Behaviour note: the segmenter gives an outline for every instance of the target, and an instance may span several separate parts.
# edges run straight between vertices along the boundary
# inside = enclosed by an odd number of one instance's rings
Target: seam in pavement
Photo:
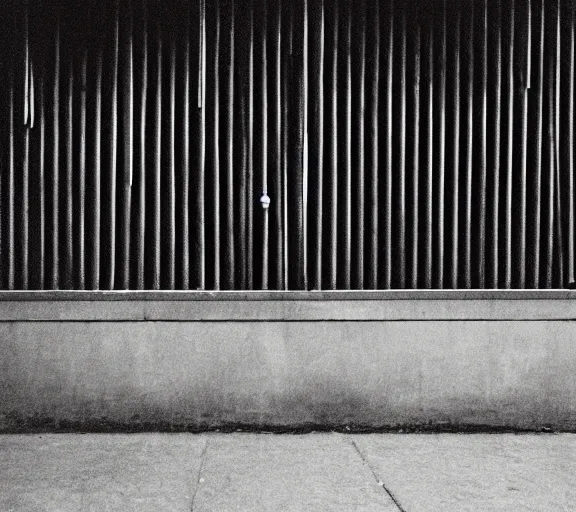
[[[397,507],[400,512],[408,512],[402,507],[397,498],[393,494],[387,487],[383,481],[377,474],[375,470],[368,461],[367,459],[357,445],[353,439],[350,442],[362,460],[365,465],[369,468],[377,483],[385,490],[388,495],[392,500]]]
[[[194,510],[194,505],[196,496],[200,486],[200,481],[206,458],[206,454],[209,442],[207,437],[201,454],[201,460],[198,472],[196,478],[196,484],[192,498],[191,503],[191,512],[195,511]]]

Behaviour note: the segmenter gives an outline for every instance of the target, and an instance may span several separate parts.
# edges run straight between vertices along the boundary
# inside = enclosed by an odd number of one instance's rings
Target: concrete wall
[[[471,426],[576,430],[576,293],[565,291],[542,292],[471,292],[362,292],[178,293],[8,292],[0,294],[0,431],[213,428],[239,424],[252,427],[424,427],[464,429]]]

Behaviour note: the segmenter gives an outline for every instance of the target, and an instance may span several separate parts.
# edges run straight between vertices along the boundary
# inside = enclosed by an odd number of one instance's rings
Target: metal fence
[[[466,0],[395,1],[361,0],[172,0],[93,1],[5,0],[0,10],[2,77],[0,84],[0,287],[7,289],[349,289],[430,288],[561,288],[574,281],[575,252],[574,129],[574,8],[572,1]]]

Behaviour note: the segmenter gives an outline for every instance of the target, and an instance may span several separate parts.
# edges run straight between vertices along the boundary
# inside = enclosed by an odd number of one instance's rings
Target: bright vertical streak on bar
[[[181,236],[182,244],[181,257],[181,286],[183,290],[188,290],[190,286],[190,240],[189,217],[190,165],[190,58],[190,19],[188,14],[186,20],[184,63],[183,109],[183,126],[181,143],[182,143],[181,195],[181,208],[180,210],[182,231]]]
[[[68,83],[68,91],[66,117],[67,130],[66,147],[66,194],[65,198],[66,210],[65,238],[66,242],[65,277],[65,285],[68,290],[74,288],[73,279],[73,254],[74,250],[73,233],[73,133],[73,99],[74,87],[73,64],[72,57],[70,57]]]
[[[59,275],[59,144],[59,112],[60,108],[59,104],[60,86],[60,21],[58,18],[57,23],[55,41],[55,59],[54,78],[53,101],[53,170],[52,193],[52,266],[51,289],[55,290],[59,289],[60,276]],[[14,247],[12,242],[8,247]]]
[[[144,289],[145,285],[145,242],[146,222],[147,220],[145,202],[146,192],[146,153],[147,149],[146,136],[146,121],[148,78],[148,20],[147,1],[143,0],[142,46],[141,77],[140,116],[140,134],[139,177],[138,186],[139,206],[138,229],[136,240],[136,288],[140,290]]]
[[[501,0],[496,1],[497,18],[494,27],[494,56],[496,71],[494,77],[494,86],[495,90],[494,103],[494,133],[493,148],[494,152],[492,165],[494,174],[493,189],[493,195],[492,242],[492,253],[491,288],[498,288],[499,259],[498,255],[499,247],[499,235],[500,227],[499,218],[500,196],[500,159],[501,139],[502,81],[502,20],[503,22]]]
[[[78,244],[78,287],[82,290],[86,288],[85,267],[85,240],[86,236],[85,221],[86,176],[86,132],[87,114],[86,110],[87,62],[88,59],[87,50],[83,51],[81,66],[81,95],[80,138],[79,171],[79,200],[78,209],[79,221]]]
[[[328,154],[330,158],[328,166],[331,176],[330,197],[331,207],[329,249],[329,288],[333,290],[337,288],[337,277],[338,273],[337,262],[337,251],[338,209],[338,130],[338,103],[337,99],[338,81],[338,31],[339,21],[338,0],[335,0],[332,7],[334,16],[333,18],[332,55],[331,62],[332,66],[331,73],[331,82],[332,88],[330,102],[330,115],[331,129]]]
[[[513,113],[515,88],[514,85],[514,64],[515,22],[515,11],[514,0],[511,0],[508,51],[507,87],[508,91],[507,98],[508,102],[507,107],[507,140],[506,163],[506,180],[505,203],[505,254],[504,277],[504,288],[508,289],[512,287],[512,202],[513,180],[513,141],[514,117]]]
[[[247,237],[246,241],[247,247],[247,287],[250,291],[254,286],[254,220],[254,159],[254,0],[251,0],[250,15],[249,51],[248,62],[248,140],[247,163]]]
[[[113,57],[112,80],[111,114],[110,151],[110,173],[109,196],[110,203],[109,248],[109,270],[108,289],[114,289],[115,279],[116,226],[116,185],[117,163],[118,127],[117,113],[118,103],[118,71],[119,49],[119,13],[118,0],[116,0],[114,38],[114,52]]]
[[[262,195],[268,195],[268,177],[267,160],[268,146],[267,142],[268,128],[267,118],[268,112],[267,79],[267,46],[266,42],[267,30],[267,1],[263,0],[262,13],[263,18],[262,22],[260,38],[261,50],[261,82],[260,86],[261,102],[261,153]],[[262,208],[263,222],[262,266],[262,289],[267,291],[269,278],[269,208]]]
[[[412,225],[412,252],[411,287],[415,289],[418,288],[418,256],[419,234],[419,175],[420,167],[419,163],[420,119],[420,75],[421,59],[420,55],[421,37],[421,27],[419,21],[415,29],[414,44],[414,70],[412,98],[413,104],[413,110],[412,127],[413,131],[412,150],[412,180],[413,184],[412,193],[412,206],[413,210]]]
[[[39,87],[40,91],[40,128],[39,155],[39,257],[40,261],[39,284],[39,289],[45,289],[46,247],[46,209],[45,205],[46,201],[45,180],[45,106],[44,102],[45,98],[45,78],[46,72],[44,64],[40,76],[40,82]]]
[[[392,0],[389,15],[386,80],[385,111],[386,134],[385,179],[384,206],[384,240],[383,249],[384,253],[383,264],[383,286],[386,290],[391,288],[392,274],[392,182],[393,172],[392,151],[393,125],[392,110],[393,62],[394,40],[394,3]]]
[[[203,291],[206,286],[206,244],[205,231],[206,227],[205,202],[206,151],[206,13],[205,0],[200,0],[200,58],[199,81],[198,89],[199,93],[200,123],[200,140],[198,173],[196,206],[197,210],[197,231],[199,239],[197,245],[198,277],[198,288]]]
[[[234,134],[234,75],[235,41],[234,26],[235,22],[234,1],[232,0],[231,4],[230,27],[229,40],[230,50],[228,68],[228,99],[226,116],[227,122],[226,130],[227,128],[226,181],[227,181],[226,188],[227,202],[226,206],[227,218],[226,235],[227,239],[226,250],[226,285],[228,289],[234,289],[235,285],[234,220],[235,213],[234,206],[233,153],[234,146],[233,142]]]
[[[465,187],[466,193],[464,235],[465,233],[464,248],[464,288],[471,288],[471,251],[472,211],[472,192],[473,146],[473,105],[474,89],[473,85],[474,77],[474,13],[472,8],[470,15],[470,22],[468,44],[468,54],[467,87],[468,99],[467,97],[466,155],[466,166]]]
[[[460,52],[461,22],[461,7],[458,6],[455,13],[455,35],[453,52],[454,60],[453,89],[454,114],[452,122],[453,124],[453,151],[452,192],[452,228],[451,285],[453,289],[458,289],[459,267],[459,227],[458,223],[459,215],[460,162]]]
[[[525,71],[526,74],[525,79],[525,84],[527,89],[531,89],[531,65],[532,43],[532,0],[527,0],[526,8],[527,10],[527,22],[526,31],[527,29],[526,38],[526,46],[525,50],[526,54]]]
[[[283,289],[285,285],[284,282],[284,271],[283,267],[284,259],[283,253],[284,249],[283,219],[282,214],[282,199],[283,195],[282,180],[282,98],[281,75],[282,71],[281,62],[281,28],[282,30],[281,20],[282,2],[279,0],[277,5],[275,43],[276,50],[274,62],[275,70],[275,104],[274,115],[276,116],[274,141],[275,145],[275,166],[276,178],[274,214],[277,231],[276,236],[276,281],[277,289]]]
[[[427,171],[428,173],[426,187],[426,204],[425,267],[424,276],[425,288],[432,288],[433,245],[433,196],[434,162],[433,158],[434,144],[433,134],[434,108],[434,50],[434,29],[431,25],[428,29],[428,58],[427,69],[428,105],[427,120],[428,124],[427,129],[427,158],[426,162],[428,167]]]
[[[214,62],[213,75],[214,81],[213,96],[214,100],[213,107],[214,122],[213,139],[212,143],[213,147],[213,191],[214,243],[214,282],[213,287],[216,291],[220,289],[220,276],[221,274],[220,265],[220,179],[219,175],[220,169],[219,154],[220,150],[219,143],[220,139],[219,126],[219,62],[220,40],[220,0],[215,0],[215,22],[216,24],[214,46]]]
[[[444,281],[445,267],[444,263],[445,243],[445,179],[446,171],[445,167],[446,135],[446,69],[447,53],[446,0],[442,0],[442,21],[440,65],[439,102],[439,120],[438,175],[438,206],[437,263],[437,288],[444,288],[445,284]]]
[[[378,285],[378,229],[379,225],[378,212],[379,198],[378,189],[379,185],[378,172],[378,163],[379,153],[378,134],[379,76],[380,44],[380,15],[379,2],[374,2],[373,29],[373,34],[374,48],[371,49],[371,65],[370,102],[371,110],[369,116],[369,140],[371,141],[370,186],[371,213],[370,226],[370,248],[369,281],[368,286],[373,289],[377,289]]]
[[[168,230],[167,251],[168,253],[166,275],[167,273],[167,288],[171,290],[175,289],[176,232],[176,196],[175,185],[176,163],[175,144],[176,114],[175,110],[176,92],[175,94],[176,82],[176,42],[172,34],[170,48],[170,83],[169,87],[170,107],[170,119],[169,166],[167,178],[168,199],[167,203],[168,225]]]
[[[122,241],[121,256],[122,260],[121,267],[121,289],[130,289],[130,268],[131,216],[132,188],[134,164],[134,97],[133,40],[133,30],[132,5],[130,1],[127,23],[126,40],[124,50],[123,103],[124,104],[123,121],[124,149],[124,164],[123,189]]]
[[[154,191],[153,228],[153,240],[152,283],[152,288],[156,290],[160,289],[161,266],[160,268],[161,246],[161,178],[162,134],[161,130],[162,118],[162,35],[160,31],[160,24],[158,21],[157,28],[157,63],[156,70],[157,74],[156,87],[156,108],[154,124],[155,124],[155,148]]]
[[[405,8],[403,9],[402,16],[400,56],[400,127],[399,140],[400,146],[399,150],[398,187],[398,258],[398,275],[399,276],[398,287],[402,289],[406,288],[406,123],[406,84],[407,50],[407,24]]]
[[[100,289],[100,249],[101,243],[100,239],[101,233],[101,127],[102,105],[102,90],[103,56],[102,50],[100,48],[97,59],[95,103],[94,146],[94,170],[93,193],[93,205],[94,221],[93,225],[92,268],[92,288],[96,290]]]
[[[345,202],[344,208],[345,212],[344,222],[345,226],[343,271],[344,275],[343,284],[344,289],[349,290],[351,286],[352,232],[352,121],[352,90],[351,77],[352,73],[351,64],[351,32],[352,0],[348,0],[348,5],[345,37],[346,59],[346,78],[344,84],[345,108],[345,140],[344,157],[345,169],[344,180]]]
[[[480,70],[481,78],[480,82],[481,104],[480,137],[480,198],[479,215],[480,219],[479,226],[479,243],[478,266],[479,287],[484,289],[485,285],[486,255],[486,235],[487,187],[487,60],[488,56],[487,51],[487,7],[486,0],[482,1],[482,41],[481,64]]]
[[[15,245],[14,243],[15,233],[14,229],[15,221],[14,198],[15,194],[15,172],[14,137],[14,76],[13,66],[9,82],[9,135],[8,192],[8,238],[7,242],[8,256],[8,282],[7,284],[8,290],[13,290],[15,286]]]
[[[575,269],[575,234],[576,228],[574,216],[575,212],[574,159],[574,69],[575,33],[575,23],[574,6],[570,5],[569,34],[568,84],[568,100],[566,138],[568,179],[568,211],[567,216],[568,238],[567,243],[568,271],[567,277],[570,284],[576,282]]]

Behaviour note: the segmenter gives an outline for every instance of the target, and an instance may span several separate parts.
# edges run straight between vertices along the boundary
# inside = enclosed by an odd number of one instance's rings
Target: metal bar
[[[231,5],[229,43],[229,55],[228,72],[226,122],[227,140],[225,169],[226,175],[226,213],[227,217],[226,226],[226,250],[225,277],[226,287],[231,290],[235,288],[235,282],[234,221],[235,217],[234,200],[234,181],[233,166],[234,146],[233,142],[234,138],[234,89],[235,29],[234,25],[235,21],[234,5],[234,1],[232,0]]]
[[[467,52],[468,52],[468,66],[466,78],[467,84],[467,116],[466,135],[465,192],[464,245],[463,251],[464,267],[464,288],[472,288],[471,266],[472,262],[471,256],[472,252],[472,184],[473,162],[473,133],[474,129],[473,120],[474,94],[474,12],[471,8],[469,24],[469,32]]]
[[[60,284],[59,265],[59,147],[60,143],[59,138],[59,114],[60,106],[59,102],[60,90],[60,21],[58,18],[57,23],[55,39],[55,57],[54,76],[53,99],[53,140],[52,161],[53,165],[52,188],[52,244],[51,248],[52,256],[52,264],[51,289],[55,290],[59,289]],[[9,244],[10,248],[14,244]]]
[[[251,0],[250,11],[250,25],[249,44],[248,67],[248,131],[247,136],[248,140],[247,157],[247,234],[246,242],[247,248],[247,289],[251,290],[254,286],[254,206],[255,202],[254,191],[254,41],[255,37],[254,28],[254,0]]]
[[[424,288],[432,288],[433,250],[433,244],[434,202],[433,193],[434,171],[434,139],[433,135],[434,123],[434,29],[431,25],[428,29],[427,39],[428,59],[426,71],[427,75],[428,98],[427,99],[427,151],[426,162],[427,166],[426,197],[425,251]]]
[[[220,61],[219,57],[220,51],[220,0],[215,0],[214,8],[215,10],[215,25],[213,67],[213,108],[214,124],[212,136],[213,156],[213,174],[212,178],[213,182],[213,222],[214,242],[213,241],[214,263],[213,290],[219,290],[221,285],[220,245],[220,238],[221,234],[220,225],[220,161],[219,157],[220,149],[220,140],[219,119],[220,115],[219,106],[219,71]]]
[[[167,192],[167,204],[166,206],[168,219],[167,226],[167,240],[166,248],[167,252],[166,269],[166,287],[171,290],[175,289],[176,283],[176,194],[175,186],[176,172],[176,151],[175,153],[176,125],[176,46],[174,37],[172,34],[170,48],[170,72],[169,95],[170,107],[169,116],[169,165],[166,182]]]
[[[7,242],[8,260],[8,272],[7,287],[9,291],[15,288],[15,191],[15,147],[14,112],[14,71],[12,68],[9,80],[9,121],[8,176],[8,238]]]
[[[248,126],[246,110],[246,106],[247,100],[245,90],[241,83],[239,85],[241,93],[240,102],[240,122],[242,138],[241,157],[241,167],[239,177],[238,204],[239,216],[238,222],[239,226],[238,232],[239,238],[239,259],[238,263],[239,277],[239,289],[245,290],[247,286],[247,248],[246,244],[247,234],[247,208],[248,203],[247,199],[248,155]]]
[[[85,227],[86,171],[86,135],[87,113],[86,109],[87,68],[87,63],[88,57],[87,50],[83,50],[81,69],[80,121],[80,137],[79,160],[79,174],[78,183],[79,187],[78,202],[78,288],[82,290],[86,289],[85,262],[85,247],[86,231]]]
[[[481,97],[480,102],[481,111],[480,118],[480,167],[479,171],[480,177],[479,224],[478,270],[478,284],[479,288],[485,288],[486,276],[485,277],[486,263],[486,246],[487,202],[487,63],[488,59],[487,46],[488,29],[487,26],[487,0],[483,0],[482,5],[482,19],[481,17],[482,29],[481,34],[482,40],[481,45],[482,49],[481,53],[480,72],[480,93]]]
[[[339,1],[335,0],[332,4],[333,12],[331,70],[331,93],[329,101],[329,111],[331,128],[328,143],[328,156],[327,169],[330,175],[330,202],[331,206],[330,215],[329,260],[329,289],[335,290],[338,285],[337,281],[338,269],[337,262],[338,220],[338,102],[337,98],[338,84],[338,38],[339,16]]]
[[[302,254],[303,289],[308,290],[308,195],[309,173],[309,112],[308,103],[309,85],[308,81],[309,69],[308,58],[309,60],[309,40],[308,1],[303,0],[303,65],[302,69],[303,77],[303,96],[302,100],[303,118],[303,153],[302,158],[303,164],[303,183],[302,187],[303,205],[303,209]]]
[[[544,288],[552,288],[552,283],[554,263],[553,259],[555,232],[554,234],[555,218],[555,203],[558,198],[555,197],[556,188],[555,186],[556,164],[555,145],[555,117],[556,111],[555,98],[555,92],[556,72],[555,67],[556,47],[559,42],[552,36],[549,46],[549,55],[547,85],[546,90],[548,98],[548,152],[548,178],[546,203],[546,219],[545,234],[546,240],[543,242],[545,251],[544,266],[545,273],[544,282]],[[543,54],[538,60],[543,61]],[[545,91],[541,89],[541,97]],[[542,64],[542,72],[545,68]],[[549,24],[552,25],[552,19]]]
[[[259,166],[261,171],[262,185],[262,195],[268,195],[268,170],[267,166],[268,146],[268,105],[267,82],[267,1],[264,0],[261,9],[262,13],[260,39],[260,44],[261,52],[260,56],[261,62],[260,89],[261,111],[261,129],[260,133],[261,143],[261,150]],[[262,278],[261,289],[267,290],[269,286],[269,209],[265,207],[262,211],[263,218],[262,247]]]
[[[161,283],[161,186],[162,160],[162,35],[160,31],[160,24],[158,21],[157,26],[157,51],[156,58],[157,62],[156,69],[156,107],[154,123],[155,151],[155,160],[153,190],[154,203],[152,224],[153,230],[152,273],[152,289],[156,290],[160,289]]]
[[[29,125],[29,109],[30,99],[29,95],[30,91],[30,77],[29,73],[30,69],[29,46],[29,7],[28,0],[24,0],[24,11],[25,9],[24,18],[24,57],[24,85],[23,89],[24,93],[24,114],[23,125]]]
[[[182,152],[181,177],[181,206],[180,211],[182,248],[181,249],[181,267],[180,271],[181,279],[181,289],[186,290],[190,289],[190,229],[189,225],[190,213],[190,137],[190,17],[187,15],[186,22],[185,42],[184,55],[184,77],[182,105],[183,109],[183,125],[181,143]]]
[[[66,157],[65,180],[66,184],[65,195],[65,207],[66,209],[65,222],[65,285],[67,289],[74,289],[73,271],[74,255],[73,224],[74,220],[73,213],[73,155],[74,140],[73,139],[73,123],[74,125],[73,112],[74,80],[73,60],[71,56],[69,66],[66,117],[67,136],[66,137]]]
[[[575,68],[574,63],[575,41],[575,16],[574,7],[571,3],[569,13],[568,72],[568,108],[567,106],[565,137],[567,176],[567,222],[567,279],[569,284],[576,282],[576,278],[575,267],[576,263],[575,252],[576,248],[575,243],[576,226],[575,219],[575,187],[574,182],[575,178],[574,167],[574,94],[575,90],[574,83],[574,76]]]
[[[282,111],[283,133],[282,146],[283,144],[282,177],[282,205],[284,216],[283,221],[284,233],[284,260],[283,264],[284,268],[284,289],[289,289],[289,245],[288,234],[289,230],[288,219],[288,176],[289,154],[289,129],[290,121],[289,116],[290,112],[289,107],[289,78],[291,71],[291,59],[293,32],[293,19],[291,5],[292,4],[288,3],[287,28],[283,53],[285,55],[284,64],[282,67]]]
[[[413,211],[412,222],[411,288],[418,289],[419,275],[419,260],[418,256],[419,240],[419,192],[420,156],[419,152],[420,136],[420,94],[421,48],[421,27],[419,21],[415,28],[414,41],[414,71],[412,93],[413,112],[412,123],[412,131],[413,135],[412,144],[412,207]]]
[[[496,14],[497,18],[494,24],[494,51],[493,49],[495,71],[494,76],[494,113],[493,164],[492,162],[493,171],[492,226],[491,261],[492,265],[490,275],[491,278],[490,283],[490,288],[498,288],[499,282],[499,253],[500,239],[499,235],[500,229],[500,171],[502,99],[502,0],[496,0]]]
[[[526,29],[525,65],[525,87],[530,90],[531,86],[531,65],[532,43],[532,0],[527,0],[526,7],[527,20]]]
[[[371,158],[369,163],[370,189],[370,202],[371,206],[369,251],[368,286],[373,289],[378,289],[378,279],[379,207],[379,179],[378,172],[379,152],[378,109],[379,105],[380,43],[380,13],[379,2],[375,2],[373,14],[369,17],[373,24],[370,28],[373,45],[370,50],[369,69],[367,73],[370,79],[369,111],[368,115],[369,129],[368,137]]]
[[[543,101],[544,91],[543,87],[544,71],[544,45],[545,23],[545,9],[543,5],[540,11],[540,22],[538,46],[538,64],[535,97],[536,95],[536,132],[535,136],[536,148],[534,167],[534,195],[533,199],[534,217],[532,223],[533,228],[532,255],[531,267],[532,273],[529,286],[534,288],[538,288],[540,284],[540,262],[541,240],[542,204],[542,162],[543,140]]]
[[[551,180],[551,185],[554,189],[555,221],[552,229],[557,226],[557,235],[559,254],[557,261],[558,275],[558,286],[565,287],[565,258],[566,254],[564,242],[563,223],[563,217],[564,211],[562,203],[562,193],[561,176],[560,123],[561,65],[561,21],[562,15],[561,0],[558,0],[557,5],[556,31],[555,46],[556,53],[555,74],[555,128],[554,135],[555,171],[554,176]],[[550,260],[553,261],[551,256]]]
[[[145,288],[145,238],[147,217],[146,210],[146,158],[147,148],[146,125],[148,83],[148,19],[147,0],[143,0],[142,44],[141,77],[140,114],[140,127],[139,139],[140,148],[138,174],[138,202],[139,206],[137,231],[135,253],[136,251],[136,288],[140,290]]]
[[[30,118],[29,127],[34,129],[35,115],[35,89],[34,70],[33,63],[34,62],[30,61],[30,102],[29,106],[30,110]]]
[[[200,139],[196,202],[196,231],[198,238],[196,245],[196,258],[198,270],[198,289],[204,290],[206,287],[206,243],[205,228],[206,224],[205,203],[206,157],[206,74],[207,70],[206,61],[206,11],[205,0],[200,0],[200,44],[201,48],[200,55],[199,86],[198,84],[199,97],[200,119]]]
[[[21,289],[27,290],[29,286],[29,218],[30,214],[29,201],[29,177],[30,129],[27,125],[24,129],[24,150],[22,170],[22,186],[21,209],[22,219],[20,228],[21,262],[20,275],[21,273]]]
[[[124,110],[123,114],[124,166],[123,186],[122,191],[123,195],[122,236],[121,261],[121,287],[126,290],[130,288],[131,220],[132,198],[132,188],[134,165],[134,94],[133,35],[132,5],[130,1],[129,6],[129,13],[127,17],[126,38],[123,54],[124,58],[123,93],[123,104]]]
[[[283,289],[285,285],[284,280],[284,254],[283,216],[282,201],[283,194],[282,179],[282,90],[281,84],[282,70],[281,54],[282,50],[281,22],[282,1],[278,0],[276,8],[275,33],[274,34],[275,39],[274,70],[273,107],[272,112],[274,119],[274,127],[275,133],[272,139],[274,147],[273,147],[275,179],[274,196],[275,202],[273,206],[274,218],[274,222],[276,229],[275,239],[276,241],[275,253],[276,269],[276,275],[275,280],[277,289]]]
[[[406,288],[406,176],[406,114],[407,110],[406,89],[407,49],[407,39],[406,10],[403,8],[401,26],[400,59],[400,112],[399,145],[398,182],[398,258],[397,262],[398,268],[397,272],[398,276],[398,287],[402,289]]]
[[[45,174],[46,157],[45,146],[46,136],[45,103],[45,78],[46,72],[44,64],[40,72],[39,95],[40,106],[39,147],[39,283],[38,285],[39,289],[45,289],[46,285],[46,194],[45,185],[46,187]]]
[[[392,141],[393,137],[393,112],[392,108],[393,92],[393,63],[394,41],[394,0],[392,0],[389,15],[386,67],[385,112],[386,134],[386,143],[384,173],[385,177],[384,192],[384,217],[383,268],[383,287],[390,290],[392,282],[392,191],[393,169]]]
[[[112,71],[111,119],[110,144],[110,164],[109,199],[109,224],[108,228],[109,232],[109,270],[107,288],[113,290],[115,283],[116,236],[116,196],[117,162],[118,130],[118,75],[119,53],[119,23],[118,0],[116,0],[115,16],[113,60]]]
[[[346,78],[343,85],[343,92],[345,99],[345,117],[344,138],[345,142],[344,153],[344,189],[345,193],[344,216],[344,229],[345,233],[343,243],[343,289],[351,289],[352,234],[352,82],[351,43],[351,33],[352,1],[348,0],[348,6],[344,44],[346,51],[345,60]]]
[[[508,289],[512,287],[512,240],[513,236],[512,232],[513,184],[513,158],[514,110],[514,98],[515,94],[514,73],[515,22],[515,7],[514,0],[511,0],[507,46],[508,50],[507,63],[507,103],[506,126],[507,130],[506,141],[506,179],[504,224],[505,232],[505,248],[504,255],[505,259],[503,284],[504,288]]]
[[[93,194],[92,209],[93,207],[93,224],[92,228],[93,234],[92,257],[92,277],[91,281],[92,289],[97,290],[100,288],[100,274],[101,222],[101,136],[102,114],[102,85],[103,63],[103,52],[99,49],[97,58],[96,73],[95,108],[94,137],[94,161]]]
[[[452,226],[451,237],[452,241],[451,268],[451,287],[457,290],[459,281],[459,235],[460,191],[460,111],[461,107],[460,100],[460,91],[461,67],[460,60],[461,44],[460,40],[461,36],[461,15],[462,9],[459,5],[454,14],[455,18],[453,53],[454,70],[453,71],[453,102],[454,106],[452,124],[453,124],[452,181]]]

